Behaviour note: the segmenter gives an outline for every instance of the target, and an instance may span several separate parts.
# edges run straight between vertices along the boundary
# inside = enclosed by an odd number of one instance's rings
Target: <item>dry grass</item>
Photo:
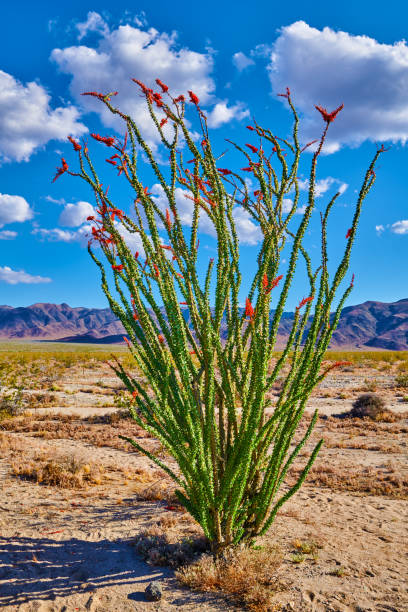
[[[24,443],[21,438],[17,438],[9,434],[0,432],[0,451],[3,457],[7,454],[11,454],[12,455],[16,452],[22,452]]]
[[[400,454],[404,452],[403,448],[396,445],[378,444],[372,444],[365,442],[354,441],[350,440],[336,441],[327,440],[326,437],[324,444],[325,448],[338,448],[348,450],[364,450],[384,453],[385,454]]]
[[[133,489],[136,496],[139,501],[165,501],[170,504],[174,504],[178,509],[179,505],[178,500],[174,493],[175,485],[169,476],[163,471],[159,469],[151,469],[147,470],[143,468],[137,468],[131,472],[127,471],[126,476],[135,482]]]
[[[221,591],[229,596],[239,604],[244,605],[246,609],[256,612],[273,612],[281,609],[280,604],[274,604],[273,600],[276,593],[285,589],[289,585],[283,584],[278,574],[278,569],[282,561],[282,555],[276,548],[266,547],[259,550],[249,549],[240,549],[227,554],[215,563],[211,555],[204,555],[196,562],[180,569],[176,574],[179,581],[184,585],[200,591]]]
[[[408,412],[404,411],[403,413],[393,413],[395,420],[390,424],[386,421],[373,421],[369,418],[359,419],[350,418],[349,413],[344,413],[340,415],[334,415],[330,417],[320,417],[320,420],[323,424],[326,431],[330,432],[339,431],[353,435],[367,435],[374,434],[394,436],[404,433],[408,433],[408,426],[402,422],[408,419]]]
[[[44,415],[39,418],[21,417],[1,422],[0,429],[4,431],[10,431],[30,434],[43,439],[59,439],[80,440],[98,447],[108,447],[129,452],[139,452],[127,442],[119,438],[119,435],[137,438],[150,438],[150,434],[141,429],[136,423],[120,415],[112,416],[112,415],[87,419],[69,418],[62,419],[50,414],[45,419]],[[156,442],[152,440],[150,444],[158,446]]]
[[[39,484],[64,488],[81,488],[91,485],[98,485],[102,483],[104,471],[102,467],[94,464],[83,462],[72,456],[63,456],[53,459],[38,453],[33,459],[28,461],[23,457],[12,462],[12,473],[16,476],[20,478],[33,481]]]
[[[353,465],[334,466],[320,465],[314,465],[310,471],[307,478],[307,484],[319,487],[326,487],[336,491],[347,491],[369,495],[377,495],[400,499],[408,499],[408,478],[400,473],[396,468],[390,465],[380,468],[365,467],[357,468]],[[295,480],[300,476],[301,468],[291,470],[290,477],[290,483],[294,484]]]

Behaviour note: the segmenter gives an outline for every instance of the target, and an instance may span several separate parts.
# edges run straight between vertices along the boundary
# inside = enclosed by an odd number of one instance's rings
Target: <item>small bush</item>
[[[17,461],[12,464],[12,471],[14,475],[24,479],[31,480],[39,484],[62,487],[63,488],[81,488],[89,484],[101,484],[103,469],[92,464],[82,462],[73,457],[62,457],[58,459],[50,460],[41,456],[36,456],[33,461],[25,462]]]
[[[368,393],[372,393],[376,391],[377,389],[378,384],[377,380],[373,379],[374,380],[364,379],[364,384],[362,388],[360,389],[363,391],[367,391]]]
[[[9,418],[18,416],[24,413],[27,406],[25,398],[21,389],[7,389],[0,398],[0,421],[5,418]]]
[[[395,379],[395,382],[398,387],[407,388],[408,388],[408,373],[402,373],[398,375],[397,375]]]
[[[163,531],[163,526],[152,526],[138,535],[135,541],[135,546],[138,552],[149,564],[157,566],[169,566],[174,568],[178,568],[192,562],[197,560],[197,556],[209,551],[209,545],[208,540],[204,537],[195,537],[173,538]]]
[[[233,597],[239,604],[243,604],[247,609],[259,612],[270,612],[281,609],[278,604],[273,604],[273,598],[277,592],[284,590],[288,585],[283,585],[277,574],[282,558],[280,553],[276,548],[266,547],[259,550],[245,548],[225,553],[223,557],[215,562],[210,555],[204,555],[194,564],[182,568],[175,574],[181,583],[191,588],[203,591],[220,591]]]
[[[384,399],[378,395],[371,393],[365,393],[367,394],[360,395],[354,403],[349,415],[351,418],[363,418],[367,417],[373,420],[382,420],[381,417],[388,412]]]

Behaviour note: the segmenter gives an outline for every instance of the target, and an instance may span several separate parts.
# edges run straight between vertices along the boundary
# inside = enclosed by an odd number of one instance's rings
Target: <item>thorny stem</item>
[[[364,199],[375,181],[375,164],[384,147],[378,149],[365,175],[356,205],[343,256],[331,280],[327,264],[327,224],[330,211],[339,193],[334,196],[321,216],[321,261],[315,272],[303,243],[315,206],[316,166],[331,123],[342,107],[330,113],[317,106],[326,124],[311,161],[307,206],[296,231],[289,229],[301,197],[297,177],[301,155],[310,143],[301,149],[298,137],[299,120],[288,89],[285,95],[294,118],[292,141],[282,140],[255,122],[249,129],[259,138],[257,146],[232,144],[245,158],[246,169],[259,184],[252,197],[243,176],[220,166],[212,148],[205,116],[191,91],[190,100],[196,106],[202,131],[202,143],[196,145],[186,124],[184,97],[172,98],[160,81],[161,95],[136,80],[146,98],[147,107],[170,162],[168,175],[161,169],[136,122],[111,104],[111,96],[88,91],[103,102],[109,111],[123,119],[127,131],[124,143],[97,135],[92,136],[115,152],[108,161],[118,169],[135,193],[133,218],[117,208],[100,182],[87,148],[70,139],[79,155],[80,172],[70,172],[64,159],[55,178],[66,172],[84,179],[94,191],[98,206],[98,218],[91,218],[93,236],[87,249],[101,272],[102,286],[112,310],[125,327],[134,360],[150,384],[151,395],[117,361],[113,368],[132,395],[131,414],[139,425],[158,439],[177,465],[176,471],[133,439],[124,438],[163,469],[177,482],[180,502],[202,526],[216,556],[231,545],[251,542],[270,527],[280,507],[301,487],[323,442],[316,444],[297,482],[279,496],[288,472],[312,432],[318,413],[313,416],[301,441],[293,442],[310,393],[329,371],[321,371],[322,361],[352,284],[344,290],[330,322],[331,307],[347,270]],[[264,235],[244,311],[238,305],[242,277],[239,267],[239,242],[234,215],[234,207],[241,206],[260,227]],[[305,260],[310,296],[299,303],[285,349],[277,356],[275,350],[279,326],[300,256]],[[217,232],[217,260],[210,260],[204,284],[200,283],[197,268],[199,218],[205,213]],[[143,151],[168,202],[164,211],[141,181],[138,166],[138,150]],[[192,202],[191,242],[186,242],[176,200],[176,189],[181,187]],[[146,261],[130,250],[121,230],[139,235]],[[113,273],[116,296],[111,292],[105,267],[91,246],[96,241]],[[289,236],[292,242],[288,270],[284,279],[280,272],[282,251]],[[280,396],[273,405],[266,394],[283,374]],[[184,163],[184,155],[178,149],[181,136],[192,160]],[[284,198],[290,191],[294,202],[289,212],[284,213]],[[215,279],[215,307],[210,307],[210,288]],[[221,341],[220,330],[223,319],[227,322],[226,341]],[[159,233],[158,222],[166,235],[164,243]],[[164,305],[158,306],[157,291]]]

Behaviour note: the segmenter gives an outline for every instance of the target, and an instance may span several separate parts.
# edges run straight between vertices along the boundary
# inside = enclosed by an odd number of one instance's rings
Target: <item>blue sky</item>
[[[376,184],[366,200],[350,267],[355,276],[355,287],[348,304],[372,300],[389,302],[408,297],[407,249],[408,245],[408,157],[405,142],[408,136],[408,47],[404,40],[408,12],[404,2],[378,2],[315,3],[223,2],[206,1],[198,14],[190,2],[126,3],[88,3],[14,2],[2,8],[4,28],[0,50],[0,303],[18,307],[38,302],[66,302],[72,306],[107,307],[97,271],[85,248],[89,224],[86,220],[94,205],[93,195],[83,183],[66,175],[51,183],[62,154],[73,168],[76,160],[67,136],[86,137],[89,131],[123,137],[123,133],[95,100],[79,96],[84,90],[119,91],[117,105],[138,117],[145,136],[160,156],[160,146],[142,107],[143,101],[130,77],[139,78],[151,87],[158,76],[177,94],[192,89],[198,94],[209,119],[213,144],[219,152],[227,148],[225,137],[242,144],[253,141],[246,127],[254,115],[258,123],[281,136],[288,135],[292,121],[284,100],[275,95],[289,86],[302,119],[304,142],[319,136],[323,123],[313,104],[320,104],[331,110],[344,102],[344,108],[331,127],[326,153],[319,162],[317,212],[339,188],[341,192],[329,229],[331,267],[341,255],[363,173],[380,142],[392,146],[378,164]],[[259,230],[242,213],[237,218],[242,250],[242,302],[252,279],[260,240]],[[99,143],[92,142],[92,152],[100,166],[102,178],[113,187],[118,207],[130,210],[131,196],[125,185],[105,163]],[[215,239],[203,223],[200,240],[202,271],[215,253]],[[292,310],[308,290],[300,270],[287,307]],[[305,244],[317,257],[319,248],[318,215],[316,211]],[[229,150],[222,165],[236,170],[245,165]],[[142,175],[160,203],[161,193],[149,171]],[[303,185],[308,173],[309,154],[305,154],[300,177]],[[184,202],[188,235],[188,203]]]

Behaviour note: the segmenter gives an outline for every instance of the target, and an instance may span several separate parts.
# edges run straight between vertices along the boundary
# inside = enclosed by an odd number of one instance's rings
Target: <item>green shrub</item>
[[[367,417],[373,420],[378,420],[381,415],[386,411],[387,413],[386,404],[383,398],[374,393],[367,393],[358,397],[357,400],[353,403],[353,407],[349,414],[353,418],[363,418]]]
[[[164,149],[159,156],[171,162],[159,165],[135,121],[112,104],[116,91],[106,95],[91,91],[84,94],[98,98],[115,117],[125,122],[126,140],[94,134],[90,136],[114,153],[107,161],[133,190],[135,207],[130,216],[117,206],[103,187],[87,147],[70,139],[79,157],[79,171],[71,173],[91,185],[98,203],[96,217],[92,217],[92,238],[88,251],[100,270],[103,288],[112,310],[124,326],[133,359],[150,384],[148,390],[116,360],[112,366],[134,398],[129,410],[137,423],[158,440],[177,465],[176,469],[142,446],[138,440],[124,438],[163,469],[178,483],[177,498],[202,528],[216,558],[237,544],[248,544],[268,530],[281,506],[301,487],[323,442],[317,442],[293,485],[285,487],[287,473],[308,440],[318,417],[316,411],[298,442],[292,444],[312,390],[332,368],[345,364],[337,361],[323,368],[322,363],[345,301],[352,290],[353,281],[338,294],[347,270],[363,202],[375,180],[375,163],[385,148],[379,147],[366,171],[347,233],[342,239],[345,248],[333,276],[328,272],[327,227],[330,212],[340,192],[331,198],[321,216],[321,260],[315,270],[303,244],[315,207],[316,168],[329,126],[343,106],[330,113],[316,106],[326,124],[310,160],[309,187],[304,210],[300,217],[299,163],[304,150],[313,142],[301,147],[298,136],[298,117],[288,89],[284,95],[294,118],[292,138],[282,140],[256,123],[249,127],[258,145],[230,143],[237,155],[241,155],[257,188],[250,193],[246,179],[233,170],[219,167],[221,154],[213,151],[205,116],[193,91],[188,93],[202,131],[201,144],[188,128],[185,97],[173,98],[160,80],[161,94],[138,82]],[[239,307],[241,282],[239,242],[233,208],[238,207],[259,225],[264,237],[249,284],[244,308]],[[287,345],[278,358],[275,352],[279,326],[300,259],[304,265],[308,293],[296,307]],[[217,262],[210,258],[204,279],[198,271],[198,224],[205,212],[217,238]],[[142,179],[138,154],[142,151],[169,207],[161,207]],[[191,235],[187,241],[177,205],[180,188],[192,203]],[[124,236],[130,233],[140,239],[145,260],[131,249]],[[287,272],[283,275],[282,248],[290,243]],[[282,376],[278,399],[272,402],[267,395]],[[71,170],[64,159],[54,179]],[[221,341],[221,321],[226,320],[225,341]],[[289,212],[284,209],[290,192],[293,203]]]

